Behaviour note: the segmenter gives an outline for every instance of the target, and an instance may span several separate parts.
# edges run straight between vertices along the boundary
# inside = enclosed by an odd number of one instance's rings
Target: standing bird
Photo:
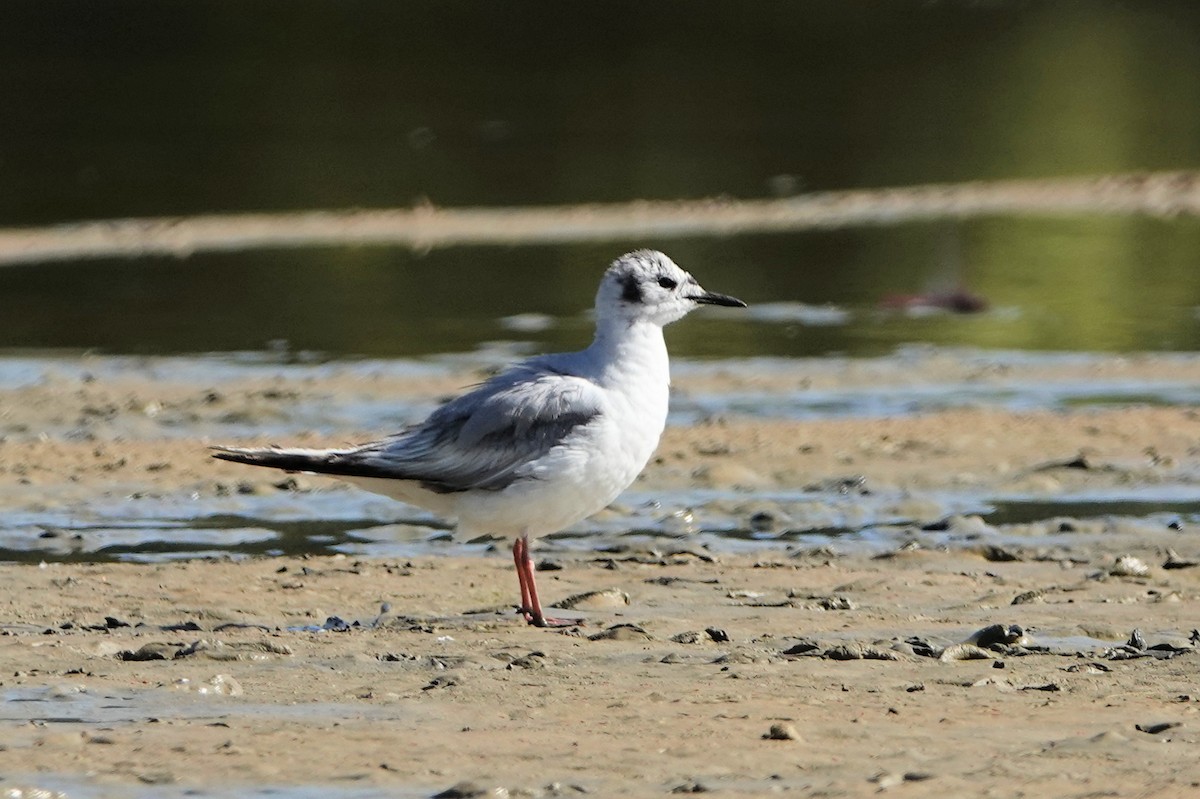
[[[245,448],[215,447],[214,457],[246,464],[332,475],[365,489],[456,518],[460,532],[470,536],[491,533],[513,538],[513,556],[520,586],[522,614],[531,625],[547,627],[536,586],[528,539],[556,532],[603,509],[634,481],[654,452],[665,425],[668,408],[669,362],[662,328],[702,304],[745,307],[741,300],[703,290],[692,276],[659,251],[641,250],[621,256],[605,271],[595,300],[596,330],[592,345],[579,352],[535,356],[436,409],[426,420],[378,441],[348,449]]]

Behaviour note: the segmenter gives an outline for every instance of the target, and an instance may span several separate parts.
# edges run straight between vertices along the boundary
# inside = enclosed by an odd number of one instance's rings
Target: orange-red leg
[[[528,543],[526,537],[519,537],[513,543],[513,557],[519,582],[521,598],[519,611],[532,624],[532,614],[533,608],[528,581],[526,575],[526,563],[529,559],[528,554]]]
[[[579,622],[544,617],[536,585],[534,564],[530,554],[527,536],[523,535],[516,539],[513,546],[513,555],[521,591],[521,606],[520,611],[529,624],[540,627],[555,626],[570,626]]]

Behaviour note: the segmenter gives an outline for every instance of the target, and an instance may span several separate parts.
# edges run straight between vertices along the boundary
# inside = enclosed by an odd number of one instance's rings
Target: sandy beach
[[[1054,498],[1195,485],[1200,474],[1200,413],[1186,407],[1116,404],[1049,410],[961,407],[894,418],[758,419],[718,415],[669,428],[637,491],[724,488],[737,493],[725,510],[783,530],[793,521],[763,496],[777,490],[886,497],[908,517],[885,552],[842,543],[816,546],[795,535],[750,552],[712,551],[682,536],[579,550],[545,540],[537,552],[543,596],[581,623],[561,631],[529,628],[513,612],[517,584],[504,546],[470,557],[226,557],[151,563],[38,561],[0,564],[0,678],[5,696],[0,777],[10,790],[57,789],[69,796],[179,795],[190,788],[247,794],[269,786],[289,796],[644,796],[710,791],[725,796],[1182,796],[1200,788],[1195,660],[1200,551],[1192,524],[1154,518],[1055,516],[996,527],[975,515],[947,516],[937,497],[952,492]],[[305,402],[399,398],[429,403],[471,380],[465,373],[392,380],[333,374],[323,379],[233,378],[215,384],[111,370],[98,376],[79,364],[0,391],[0,506],[10,518],[57,508],[84,514],[93,502],[128,502],[130,518],[147,498],[293,493],[296,503],[345,488],[312,476],[283,484],[279,475],[212,460],[204,448],[238,419],[252,425],[288,417]],[[804,387],[849,386],[885,378],[936,385],[962,366],[930,359],[920,369],[882,376],[863,367],[806,376]],[[1190,379],[1195,362],[1109,359],[1087,369],[1141,379]],[[675,381],[682,396],[723,388],[739,379],[710,369]],[[346,428],[301,436],[306,444],[352,442],[381,431]],[[765,392],[797,390],[801,377],[781,373],[752,388]]]

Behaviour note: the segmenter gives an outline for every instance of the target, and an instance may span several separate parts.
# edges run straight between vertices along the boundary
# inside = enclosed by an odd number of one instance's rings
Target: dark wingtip
[[[254,453],[242,451],[230,448],[219,446],[210,446],[209,448],[211,457],[222,460],[253,465],[258,465],[261,459],[256,457]]]

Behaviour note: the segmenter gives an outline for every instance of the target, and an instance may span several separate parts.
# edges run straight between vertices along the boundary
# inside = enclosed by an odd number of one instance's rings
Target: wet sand
[[[1200,786],[1194,641],[1200,570],[1193,526],[1146,521],[1048,519],[1004,529],[1005,546],[988,546],[998,531],[976,518],[942,519],[937,495],[961,490],[1040,497],[1196,484],[1200,459],[1200,415],[1187,407],[1112,407],[1024,412],[978,406],[901,418],[798,421],[720,417],[670,429],[638,489],[735,488],[747,514],[771,512],[759,494],[776,488],[893,491],[909,499],[913,544],[882,553],[786,543],[747,555],[709,552],[682,538],[580,553],[544,541],[539,579],[548,602],[599,590],[564,613],[583,622],[562,632],[527,628],[511,611],[517,584],[503,546],[485,557],[363,558],[340,556],[197,560],[175,563],[0,564],[0,661],[5,698],[0,773],[5,787],[74,782],[67,795],[162,794],[196,787],[323,786],[324,795],[431,795],[467,780],[484,796],[651,795],[704,790],[737,797],[782,792],[803,796],[1017,796],[1186,795]],[[400,395],[432,400],[468,380],[451,375],[398,382],[345,376],[299,382],[257,377],[214,385],[117,374],[69,375],[0,390],[0,506],[10,513],[128,498],[132,518],[142,497],[278,491],[279,476],[209,459],[203,445],[234,418],[252,424],[282,417],[308,399]],[[1196,365],[1146,357],[1135,364],[1145,380],[1180,378]],[[348,429],[302,436],[310,444],[359,440],[374,431]],[[927,535],[959,524],[965,530],[955,547],[921,546]],[[989,647],[955,647],[993,623],[1006,629]],[[903,379],[936,385],[946,371],[929,362]],[[680,392],[711,390],[719,374],[677,380]],[[330,491],[319,478],[300,477],[303,490]],[[871,378],[851,369],[842,384]]]

